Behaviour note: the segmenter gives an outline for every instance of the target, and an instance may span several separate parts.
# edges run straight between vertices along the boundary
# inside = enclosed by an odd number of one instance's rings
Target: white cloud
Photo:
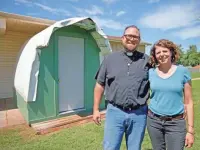
[[[102,0],[104,3],[109,4],[113,3],[119,0]]]
[[[116,15],[118,17],[125,14],[127,12],[123,11],[119,11]]]
[[[65,16],[71,16],[72,14],[70,12],[63,9],[56,9],[56,11],[60,14],[64,15]]]
[[[160,7],[156,12],[152,13],[149,14],[143,17],[139,20],[139,23],[144,26],[150,28],[155,28],[163,30],[166,30],[175,28],[184,27],[194,24],[197,18],[197,14],[200,13],[200,11],[196,5],[192,4],[188,5],[175,5]]]
[[[109,13],[111,15],[113,15],[113,10],[110,10]]]
[[[15,0],[15,2],[27,4],[29,3],[33,3],[31,1],[25,0]]]
[[[44,10],[54,14],[67,16],[71,16],[70,12],[67,11],[63,9],[59,9],[50,7],[39,3],[34,3],[34,4]]]
[[[97,6],[93,5],[91,6],[93,7],[86,9],[75,7],[73,7],[76,11],[78,14],[78,16],[90,16],[103,15],[104,13],[103,9]]]
[[[57,13],[57,9],[52,8],[48,6],[38,3],[34,3],[35,5],[43,9],[44,10],[48,11],[52,13]]]
[[[34,5],[33,4],[30,0],[15,0],[15,5],[18,5],[23,4],[30,7]]]
[[[161,0],[148,0],[148,3],[157,3]]]
[[[70,0],[68,1],[74,2],[78,2],[80,0]]]
[[[101,28],[105,28],[103,27],[111,29],[118,30],[124,29],[127,25],[125,24],[120,23],[122,22],[118,22],[114,20],[110,19],[101,18],[98,16],[96,15],[101,14],[103,14],[103,10],[100,10],[102,9],[98,7],[100,11],[94,11],[99,13],[92,13],[88,12],[88,9],[84,9],[76,7],[73,8],[77,11],[79,17],[80,16],[87,16],[89,15]],[[109,12],[110,14],[113,13],[112,10]]]
[[[125,24],[123,24],[119,22],[115,21],[111,19],[104,19],[94,16],[93,18],[95,22],[97,22],[98,25],[103,28],[104,27],[111,29],[117,30],[121,30],[125,28],[127,25]]]
[[[199,26],[195,26],[188,28],[183,29],[174,33],[173,34],[173,35],[178,37],[182,39],[183,40],[187,40],[185,39],[200,37],[200,24]]]
[[[99,7],[94,5],[93,4],[91,9],[85,9],[85,12],[90,15],[103,15],[103,10]]]
[[[50,7],[42,4],[40,3],[34,3],[30,1],[26,0],[15,0],[15,2],[20,3],[21,3],[28,6],[33,5],[37,6],[44,10],[54,14],[67,16],[71,16],[70,12],[67,11],[63,9],[59,9]]]

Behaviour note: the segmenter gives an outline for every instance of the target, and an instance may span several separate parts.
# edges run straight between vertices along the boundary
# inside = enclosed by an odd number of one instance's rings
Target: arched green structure
[[[58,118],[63,116],[59,114],[59,108],[58,94],[59,90],[58,81],[58,36],[75,37],[84,38],[84,110],[78,112],[78,114],[91,113],[93,105],[93,89],[96,82],[94,78],[96,72],[99,67],[100,63],[99,57],[100,49],[97,44],[95,40],[90,33],[91,32],[77,26],[71,25],[70,26],[64,27],[57,30],[51,35],[50,41],[48,46],[42,49],[39,57],[40,63],[40,72],[38,78],[38,86],[37,90],[36,101],[28,102],[24,101],[24,100],[20,94],[16,92],[15,97],[17,101],[17,105],[28,124]],[[105,108],[104,99],[100,106],[101,110]],[[67,113],[64,116],[69,115],[76,113],[77,112]]]

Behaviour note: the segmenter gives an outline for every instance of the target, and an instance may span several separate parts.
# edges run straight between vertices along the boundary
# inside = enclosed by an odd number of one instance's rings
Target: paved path
[[[14,105],[12,99],[8,99],[10,98],[6,99],[1,99],[0,102],[0,128],[16,125],[23,124],[25,123],[25,121],[19,110],[18,110],[16,105],[15,107],[15,103]]]
[[[24,124],[25,122],[24,118],[23,117],[18,109],[12,109],[8,110],[0,111],[0,128],[7,127],[15,125]]]
[[[200,78],[194,78],[191,80],[200,80]]]

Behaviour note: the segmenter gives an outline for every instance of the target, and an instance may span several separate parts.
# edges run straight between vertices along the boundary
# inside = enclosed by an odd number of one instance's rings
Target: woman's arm
[[[187,147],[192,147],[192,146],[194,142],[194,109],[192,97],[192,90],[191,81],[190,81],[186,83],[185,82],[184,89],[184,102],[187,114],[187,128],[188,126],[186,137],[186,142],[185,140]]]

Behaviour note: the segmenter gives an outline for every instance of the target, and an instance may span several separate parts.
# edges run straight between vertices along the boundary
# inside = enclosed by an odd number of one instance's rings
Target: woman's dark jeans
[[[161,119],[151,114],[148,114],[147,121],[147,128],[151,141],[153,148],[153,150],[182,150],[184,149],[186,132],[186,122],[184,118],[168,121],[161,120]]]

